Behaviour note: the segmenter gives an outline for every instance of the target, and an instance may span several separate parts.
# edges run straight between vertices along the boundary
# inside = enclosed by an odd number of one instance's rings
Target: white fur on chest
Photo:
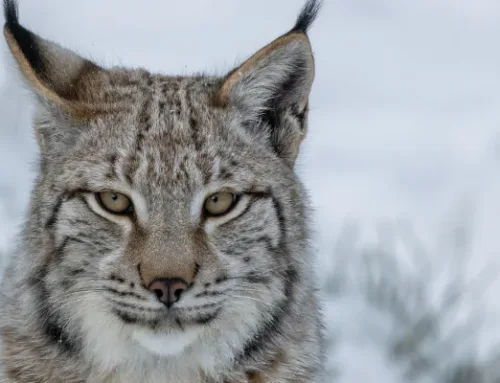
[[[108,376],[104,383],[156,383],[160,382],[191,383],[202,383],[202,378],[199,373],[199,372],[187,366],[177,365],[175,369],[172,369],[171,366],[164,366],[159,364],[156,366],[151,366],[140,368],[123,368]]]

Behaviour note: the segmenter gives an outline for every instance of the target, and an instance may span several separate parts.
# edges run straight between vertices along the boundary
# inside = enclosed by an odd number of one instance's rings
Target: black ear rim
[[[19,17],[18,2],[15,0],[4,0],[5,29],[8,34],[9,32],[16,42],[19,48],[35,73],[42,76],[45,72],[45,67],[40,50],[36,40],[36,36],[30,31],[19,24]]]

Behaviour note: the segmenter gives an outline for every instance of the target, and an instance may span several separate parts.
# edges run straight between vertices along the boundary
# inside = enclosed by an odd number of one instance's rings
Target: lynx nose
[[[156,294],[157,298],[169,308],[176,302],[179,300],[183,292],[187,289],[188,285],[183,279],[177,278],[157,278],[152,281],[148,286],[148,290]]]

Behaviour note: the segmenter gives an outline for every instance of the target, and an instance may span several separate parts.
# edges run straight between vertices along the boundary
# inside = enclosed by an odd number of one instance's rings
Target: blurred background
[[[496,0],[326,0],[323,10],[310,33],[316,58],[317,74],[311,98],[310,129],[296,168],[310,191],[314,209],[314,241],[325,304],[329,341],[329,368],[332,382],[494,383],[500,381],[500,338],[498,264],[500,260],[500,53],[500,2]],[[292,26],[304,0],[208,0],[164,1],[110,0],[102,1],[20,0],[21,23],[32,30],[102,64],[138,66],[168,74],[186,74],[202,71],[221,75]],[[28,202],[38,152],[31,126],[32,100],[19,77],[2,38],[0,49],[0,266],[5,265]]]

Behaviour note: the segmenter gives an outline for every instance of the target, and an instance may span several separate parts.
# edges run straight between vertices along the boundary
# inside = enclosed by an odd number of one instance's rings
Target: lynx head
[[[40,173],[33,195],[30,217],[25,234],[27,247],[23,270],[49,337],[68,353],[80,350],[106,358],[104,363],[116,363],[123,359],[129,342],[143,346],[132,350],[172,356],[201,349],[206,342],[206,359],[216,343],[224,346],[227,354],[249,353],[259,334],[275,325],[293,300],[312,292],[299,288],[311,275],[307,249],[306,198],[293,166],[306,131],[308,100],[314,75],[314,62],[307,31],[319,8],[319,2],[312,0],[307,3],[293,29],[266,46],[224,77],[204,76],[176,77],[153,74],[141,69],[112,68],[107,69],[33,33],[19,24],[16,3],[5,1],[6,18],[5,37],[22,74],[38,101],[34,125],[40,149]]]

